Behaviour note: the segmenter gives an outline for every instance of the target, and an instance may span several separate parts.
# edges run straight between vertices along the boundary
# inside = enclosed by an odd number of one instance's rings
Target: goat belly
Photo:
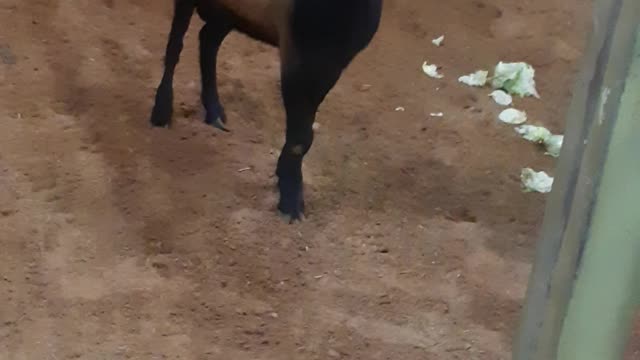
[[[219,1],[207,0],[214,3],[233,18],[237,30],[245,33],[255,38],[277,46],[279,35],[279,31],[281,27],[280,20],[284,18],[291,0],[217,0]]]

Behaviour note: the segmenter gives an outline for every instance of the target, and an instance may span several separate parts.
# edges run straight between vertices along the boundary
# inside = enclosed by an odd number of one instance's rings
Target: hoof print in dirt
[[[3,64],[10,65],[15,65],[17,61],[16,57],[11,50],[8,45],[4,45],[0,44],[0,60]]]

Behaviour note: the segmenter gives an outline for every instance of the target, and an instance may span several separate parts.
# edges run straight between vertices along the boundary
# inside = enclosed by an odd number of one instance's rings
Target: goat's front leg
[[[284,58],[282,69],[282,92],[286,113],[286,140],[279,157],[276,171],[280,196],[278,210],[292,221],[299,220],[304,213],[305,207],[303,188],[302,163],[304,157],[311,148],[314,138],[313,125],[318,108],[327,94],[339,78],[344,67],[330,62],[313,61],[303,62],[289,62]]]
[[[176,0],[175,3],[174,15],[164,58],[164,71],[162,79],[156,92],[155,100],[150,121],[153,126],[164,127],[170,125],[173,111],[173,80],[175,69],[179,61],[180,54],[183,48],[183,39],[189,26],[195,7],[195,0]]]

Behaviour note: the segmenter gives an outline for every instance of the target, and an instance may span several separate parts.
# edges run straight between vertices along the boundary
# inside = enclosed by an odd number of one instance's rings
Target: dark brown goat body
[[[196,6],[202,18],[215,17],[222,12],[226,13],[226,16],[233,20],[235,29],[259,40],[275,46],[278,46],[280,34],[285,34],[285,28],[284,24],[287,14],[291,8],[292,0],[220,0],[216,1],[198,1]]]
[[[195,9],[205,23],[200,32],[201,101],[206,111],[205,123],[226,131],[226,116],[218,95],[216,79],[216,64],[219,47],[228,33],[234,30],[242,32],[260,41],[279,47],[281,62],[281,91],[286,113],[286,138],[276,169],[280,194],[278,209],[292,220],[299,219],[305,210],[301,162],[313,143],[313,125],[318,107],[338,80],[344,70],[362,50],[366,48],[378,30],[382,8],[382,0],[175,0],[175,10],[165,56],[165,70],[157,91],[151,118],[152,126],[170,126],[173,109],[173,76],[183,45],[183,39]]]

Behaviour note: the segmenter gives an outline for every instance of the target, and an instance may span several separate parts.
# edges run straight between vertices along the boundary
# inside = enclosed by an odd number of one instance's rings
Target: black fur
[[[342,73],[358,53],[367,47],[378,29],[382,7],[382,0],[293,0],[291,15],[286,24],[290,37],[285,46],[281,60],[281,90],[286,113],[286,139],[276,169],[280,194],[278,209],[293,220],[299,219],[304,211],[303,183],[301,166],[304,157],[312,145],[314,136],[312,128],[318,107],[339,79]],[[165,69],[162,80],[157,90],[151,121],[154,126],[170,126],[172,111],[172,80],[182,47],[182,42],[195,8],[205,23],[200,32],[200,57],[202,88],[202,103],[206,110],[206,123],[225,130],[226,117],[218,96],[216,78],[216,60],[219,47],[228,33],[235,29],[265,43],[278,46],[279,40],[245,19],[239,19],[225,9],[215,0],[175,0],[175,12],[165,57]]]

